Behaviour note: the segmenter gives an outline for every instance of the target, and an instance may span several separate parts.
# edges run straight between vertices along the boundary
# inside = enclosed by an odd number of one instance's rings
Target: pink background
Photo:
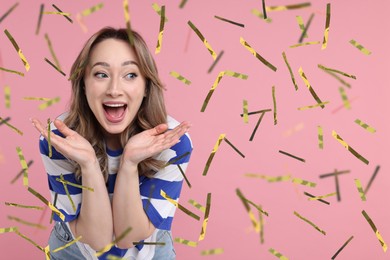
[[[204,215],[188,203],[189,198],[205,205],[207,193],[212,192],[212,201],[206,237],[196,248],[175,243],[178,259],[200,259],[200,251],[215,248],[224,248],[224,254],[206,257],[217,259],[277,259],[267,251],[272,247],[291,259],[330,259],[351,235],[355,237],[336,259],[389,259],[389,252],[384,253],[375,235],[361,213],[364,208],[373,220],[386,242],[390,243],[390,213],[389,209],[390,185],[388,152],[390,125],[387,117],[389,93],[389,22],[387,17],[390,4],[387,0],[365,1],[312,1],[311,7],[303,9],[268,13],[273,20],[269,24],[250,13],[253,8],[261,9],[261,0],[235,1],[199,1],[189,0],[183,9],[179,9],[179,1],[158,1],[158,5],[166,5],[166,22],[161,53],[155,56],[161,77],[167,88],[166,98],[170,114],[179,120],[190,120],[193,125],[190,132],[195,147],[187,173],[192,189],[184,184],[180,203],[200,215]],[[87,38],[103,26],[124,26],[122,1],[45,1],[45,11],[55,11],[51,4],[55,4],[64,11],[72,14],[73,25],[59,15],[44,15],[39,35],[35,35],[41,1],[23,1],[0,25],[1,31],[8,30],[18,43],[31,66],[30,72],[26,72],[16,52],[4,33],[0,33],[0,66],[25,72],[25,77],[0,71],[1,94],[5,85],[11,86],[11,109],[5,107],[4,98],[0,98],[0,117],[12,117],[10,122],[25,133],[21,137],[4,125],[0,126],[0,165],[2,180],[0,184],[0,227],[19,226],[21,233],[30,237],[40,245],[45,247],[51,228],[49,224],[49,210],[39,211],[5,206],[4,201],[30,205],[43,205],[22,186],[22,178],[13,185],[9,183],[21,169],[15,147],[20,145],[27,161],[35,160],[29,171],[30,186],[48,197],[47,181],[38,150],[38,135],[29,122],[29,118],[52,119],[67,109],[71,83],[44,61],[44,57],[53,61],[44,37],[47,32],[63,69],[68,75],[72,63]],[[130,2],[132,27],[142,34],[153,52],[157,41],[160,18],[152,8],[153,1],[134,1]],[[43,259],[43,253],[25,240],[13,233],[0,234],[0,251],[3,259]],[[323,41],[327,2],[331,3],[331,18],[328,47],[323,51],[320,44],[291,49],[287,47],[297,43],[301,33],[294,16],[301,15],[306,23],[311,13],[315,13],[306,41]],[[239,187],[247,198],[262,206],[269,214],[265,219],[264,233],[265,243],[260,245],[259,235],[254,230],[242,204],[234,192]],[[259,116],[250,116],[249,123],[245,124],[240,116],[243,99],[248,100],[249,111],[272,108],[272,85],[276,87],[278,124],[274,126],[272,112],[265,115],[253,141],[248,141]],[[357,76],[357,80],[343,78],[353,86],[345,92],[352,102],[350,111],[344,108],[334,112],[343,103],[338,90],[340,83],[316,67],[319,63]],[[202,225],[178,210],[173,229],[174,236],[197,241]],[[335,196],[328,198],[330,206],[314,201],[308,201],[303,191],[318,195],[335,192],[335,178],[320,179],[319,175],[335,170],[351,170],[350,174],[340,176],[341,202]],[[244,177],[244,173],[255,173],[273,176],[288,175],[318,183],[314,189],[289,182],[269,183],[264,180]],[[221,81],[204,113],[199,112],[203,102],[219,71],[230,70],[250,75],[247,81],[226,76]],[[297,72],[300,65],[322,101],[330,101],[326,108],[297,111],[298,107],[316,104]],[[211,73],[206,72],[214,61],[207,50],[187,24],[189,19],[195,24],[217,53],[224,50],[224,55]],[[223,141],[216,154],[206,177],[202,176],[203,168],[220,133],[226,133],[227,137],[246,157],[242,158]],[[357,177],[366,186],[378,164],[380,170],[368,193],[366,202],[361,201],[354,182]],[[330,135],[333,129],[357,151],[371,162],[366,166],[346,150]],[[252,47],[279,69],[274,73],[249,53],[239,42],[240,37],[244,38]],[[61,96],[61,102],[42,111],[37,108],[40,102],[22,100],[26,96],[49,97]],[[100,2],[104,2],[104,8],[84,18],[88,31],[84,32],[76,21],[76,14]],[[15,216],[34,223],[39,223],[43,214],[42,224],[48,227],[43,231],[9,220],[6,216]],[[295,91],[282,55],[285,50],[300,89]],[[294,211],[309,219],[327,232],[326,237],[295,216]],[[348,42],[354,39],[373,52],[370,56],[363,55]],[[192,84],[188,86],[168,75],[174,69],[190,80]],[[317,124],[324,127],[324,150],[319,150],[317,140]],[[373,135],[353,122],[358,118],[372,126],[378,131]],[[246,25],[244,29],[215,19],[214,14]],[[269,6],[300,3],[294,0],[267,0]],[[0,3],[0,16],[13,5],[14,1],[7,0]],[[280,154],[280,149],[306,159],[304,163]],[[303,125],[300,130],[291,130]]]

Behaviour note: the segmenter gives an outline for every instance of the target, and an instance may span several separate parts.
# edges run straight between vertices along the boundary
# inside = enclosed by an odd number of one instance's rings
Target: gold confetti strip
[[[356,119],[354,122],[363,128],[367,131],[371,133],[375,133],[377,131],[374,128],[363,122],[359,119]]]
[[[40,104],[39,107],[40,110],[43,110],[50,106],[59,102],[60,101],[60,97],[56,97],[54,98],[53,98],[44,103]]]
[[[248,75],[243,74],[232,71],[221,71],[218,75],[206,97],[202,106],[201,111],[202,112],[204,112],[214,91],[217,87],[219,83],[225,75],[241,79],[246,80],[248,77]]]
[[[254,15],[262,19],[263,21],[264,19],[267,23],[271,23],[272,21],[272,19],[268,17],[265,20],[263,13],[257,9],[253,9],[252,8],[251,13]]]
[[[298,178],[292,178],[292,182],[298,184],[314,188],[314,186],[315,188],[317,184],[316,183],[305,180]]]
[[[351,79],[356,79],[356,76],[351,74],[346,73],[339,70],[334,69],[327,67],[324,66],[320,64],[318,64],[318,68],[322,69],[323,70],[332,72],[340,74],[346,77],[353,78]]]
[[[312,45],[320,44],[322,42],[318,41],[312,41],[310,42],[306,42],[295,44],[288,47],[290,48],[294,48],[303,46]]]
[[[331,71],[323,69],[320,67],[320,63],[318,67],[321,69],[325,72],[337,79],[340,83],[349,88],[351,88],[351,85],[345,81],[335,73]]]
[[[157,3],[153,3],[152,6],[152,7],[156,12],[157,14],[161,16],[161,8]],[[168,18],[167,20],[166,16],[164,16],[164,21],[167,22],[168,22]]]
[[[214,60],[216,59],[217,55],[215,51],[212,48],[208,42],[202,34],[197,28],[191,21],[188,21],[188,24],[192,29],[198,36],[201,40],[212,56]]]
[[[185,4],[186,4],[187,0],[182,0],[179,6],[179,8],[182,8],[180,9],[184,8]]]
[[[328,173],[320,175],[319,177],[322,178],[332,177],[337,175],[346,174],[350,173],[350,170],[338,171],[336,168],[335,171],[332,173]]]
[[[275,90],[275,86],[272,86],[272,93],[273,105],[273,109],[274,125],[278,124],[277,123],[277,108],[276,103]]]
[[[106,259],[109,260],[125,260],[125,258],[120,257],[110,254],[106,256]]]
[[[339,91],[343,101],[343,104],[346,109],[350,109],[351,108],[350,103],[350,102],[347,96],[344,88],[343,87],[339,87]]]
[[[130,17],[129,8],[128,0],[123,0],[124,18],[125,16],[126,27],[129,40],[130,45],[133,46],[134,44],[134,39],[131,27]]]
[[[362,46],[361,44],[357,42],[353,39],[352,39],[348,42],[350,43],[355,47],[361,51],[359,52],[361,52],[366,55],[370,55],[371,53],[372,52]]]
[[[320,199],[319,199],[315,201],[319,201],[325,204],[329,205],[331,204],[327,201]],[[305,192],[304,191],[304,195],[305,195],[312,198],[317,197],[309,193]]]
[[[318,103],[314,105],[305,106],[297,108],[297,109],[301,111],[314,108],[319,107],[325,106],[325,105],[330,103],[329,101],[325,101],[325,102]]]
[[[164,246],[167,244],[164,242],[133,242],[133,245],[155,245],[160,246]]]
[[[281,11],[297,9],[303,8],[311,6],[311,4],[310,2],[306,2],[304,3],[294,4],[290,5],[278,6],[268,6],[266,7],[266,11]]]
[[[318,134],[318,143],[319,149],[323,149],[324,147],[323,131],[323,130],[322,126],[318,125],[320,126],[317,126]]]
[[[162,45],[163,33],[164,33],[165,17],[165,4],[163,7],[162,5],[161,12],[160,27],[159,32],[157,44],[156,48],[155,53],[156,54],[160,53]]]
[[[256,232],[260,232],[260,224],[255,217],[250,207],[248,202],[245,197],[239,189],[237,187],[236,192],[236,193],[239,198],[243,204],[248,214],[254,228]]]
[[[1,67],[0,66],[0,70],[16,74],[21,76],[24,77],[24,73],[17,71],[8,69]]]
[[[70,13],[60,12],[51,11],[47,11],[42,14],[49,14],[60,15],[67,16],[71,16],[71,14]]]
[[[224,137],[224,141],[236,151],[241,157],[245,158],[245,155],[238,150],[226,137]]]
[[[174,241],[178,243],[193,247],[197,247],[198,243],[198,242],[187,240],[180,238],[175,238]]]
[[[101,3],[100,3],[85,10],[81,12],[81,15],[84,16],[84,17],[89,15],[103,8],[104,4],[103,2]]]
[[[58,197],[58,193],[55,192],[53,204],[55,207],[57,202]],[[53,210],[51,213],[50,222],[51,225],[52,223],[52,221],[55,213],[54,212]]]
[[[264,19],[267,19],[267,13],[266,10],[267,12],[266,7],[265,0],[262,0],[262,7],[263,15]]]
[[[23,135],[23,132],[7,122],[9,120],[3,119],[1,116],[0,118],[0,124],[4,123],[5,124],[13,130],[20,135]]]
[[[41,210],[45,209],[43,207],[35,206],[31,206],[19,204],[7,202],[5,202],[6,207],[7,206],[11,206],[16,207],[23,208],[32,209]]]
[[[334,196],[338,193],[336,192],[332,193],[330,193],[325,195],[317,196],[312,197],[308,199],[309,201],[318,200],[329,197]]]
[[[326,20],[325,28],[324,32],[324,36],[321,49],[323,50],[324,49],[327,47],[329,32],[330,21],[331,15],[331,4],[329,3],[327,3]]]
[[[29,222],[21,219],[17,217],[12,216],[8,216],[6,217],[10,220],[13,220],[17,222],[28,226],[35,227],[41,229],[45,229],[48,227],[38,224]]]
[[[129,234],[128,233],[133,229],[130,227],[129,227],[125,230],[117,237],[110,243],[100,250],[96,252],[95,256],[99,257],[100,256],[109,250],[120,241],[125,237]]]
[[[187,79],[181,75],[177,72],[176,71],[172,71],[171,70],[170,75],[184,83],[184,84],[189,85],[191,84],[191,81]]]
[[[271,111],[270,109],[265,109],[267,110],[263,110],[261,113],[261,116],[260,116],[252,133],[250,137],[249,141],[252,141],[253,140],[259,126],[261,122],[263,117],[264,117],[265,113]],[[249,112],[248,115],[250,114]]]
[[[259,218],[260,232],[260,243],[263,244],[264,244],[264,224],[263,215],[260,210],[259,212],[258,210],[259,214]],[[259,208],[262,209],[261,205],[258,205]]]
[[[269,182],[275,182],[290,181],[291,179],[291,175],[275,176],[259,175],[261,174],[246,173],[248,174],[244,174],[244,176],[252,178],[259,178],[264,179]]]
[[[275,71],[277,70],[277,68],[269,62],[253,49],[241,36],[240,38],[240,42],[248,51],[252,53],[252,55],[256,57],[258,59],[265,65],[272,70]]]
[[[214,68],[221,58],[223,56],[224,52],[223,49],[218,55],[215,61],[213,61],[213,63],[210,68],[209,67],[208,73],[211,73]]]
[[[289,153],[285,152],[281,150],[279,150],[279,153],[281,153],[288,156],[300,161],[305,162],[305,159],[295,156]]]
[[[19,159],[21,165],[23,170],[23,184],[24,186],[28,186],[28,166],[23,154],[22,149],[20,147],[16,147],[16,149]]]
[[[290,76],[295,87],[295,90],[298,90],[298,86],[295,80],[295,78],[292,70],[287,59],[285,52],[283,52],[282,55],[285,62],[289,71],[290,75]]]
[[[199,221],[200,219],[200,217],[184,207],[176,201],[171,198],[162,190],[160,190],[160,195],[174,205],[182,211],[187,215]]]
[[[339,253],[343,250],[354,237],[355,236],[351,236],[342,246],[332,257],[331,260],[332,258],[332,260],[336,258]]]
[[[65,220],[65,216],[54,206],[46,199],[39,193],[32,188],[30,187],[28,187],[28,191],[31,193],[40,200],[46,205],[56,214],[60,217],[60,219],[64,221]]]
[[[355,179],[354,181],[360,196],[362,201],[366,201],[366,199],[364,191],[362,187],[361,181],[359,179]]]
[[[26,70],[27,71],[29,71],[30,67],[30,66],[27,60],[22,52],[22,51],[16,42],[13,37],[9,32],[7,29],[3,31],[4,32],[14,47],[23,63]]]
[[[76,211],[76,207],[71,197],[66,184],[64,183],[62,183],[67,196],[71,204],[72,208],[74,211],[75,213]],[[60,179],[63,181],[65,181],[63,176],[64,175],[60,174]]]
[[[312,222],[305,218],[295,211],[294,210],[294,215],[295,215],[299,218],[306,222],[316,229],[318,231],[324,235],[326,235],[326,232],[325,231],[321,229],[316,225]]]
[[[192,186],[186,176],[183,170],[179,164],[177,165],[186,182],[190,189]]]
[[[368,191],[372,184],[372,183],[374,180],[378,172],[379,172],[380,166],[378,165],[375,170],[368,183],[364,191],[364,192],[366,195]]]
[[[66,74],[59,68],[49,60],[46,58],[44,58],[45,61],[60,73],[64,76],[66,76]]]
[[[38,20],[37,26],[35,34],[38,35],[39,33],[39,32],[41,25],[43,15],[44,9],[44,4],[41,4],[40,6],[40,10]]]
[[[21,176],[23,175],[24,169],[22,169],[11,181],[10,183],[12,184],[16,182],[20,177]],[[32,165],[33,161],[34,160],[30,160],[27,164],[28,168],[29,167]]]
[[[14,232],[18,231],[18,228],[16,227],[11,227],[7,228],[0,228],[0,234],[12,232]]]
[[[248,112],[248,116],[256,114],[259,114],[272,111],[272,109],[263,109],[265,110],[254,111]],[[240,114],[241,117],[243,117],[243,114]]]
[[[272,248],[271,249],[270,247],[269,252],[281,260],[287,260],[290,258],[287,258],[287,257],[283,255],[279,252]]]
[[[244,99],[243,102],[243,119],[244,123],[248,123],[248,101]]]
[[[0,22],[1,23],[18,5],[19,3],[17,2],[2,16],[1,15]]]
[[[46,41],[50,52],[57,68],[61,71],[61,67],[57,58],[54,51],[49,37],[47,33],[46,32],[45,37]]]
[[[164,166],[165,167],[169,165],[174,164],[179,161],[183,158],[190,154],[190,152],[185,152],[185,153],[181,155],[176,157],[172,160],[167,162]]]
[[[191,199],[187,202],[192,205],[204,213],[206,212],[206,208],[194,200],[192,199]]]
[[[204,176],[206,176],[212,161],[214,156],[218,149],[221,143],[224,139],[226,135],[227,134],[220,134],[216,143],[208,159],[202,174]]]
[[[388,247],[378,230],[374,223],[367,213],[363,210],[362,213],[365,218],[371,227],[379,241],[381,245],[384,252],[386,252],[388,248]]]
[[[206,232],[206,230],[208,222],[210,210],[211,204],[211,193],[208,193],[207,196],[206,208],[204,217],[202,225],[202,227],[198,241],[200,241],[204,240]]]
[[[52,98],[37,97],[25,97],[22,99],[27,100],[35,100],[44,101],[48,101],[52,99]]]
[[[244,197],[242,198],[240,198],[246,201],[248,203],[252,205],[261,213],[267,216],[269,216],[268,212],[265,211],[253,202],[248,199]]]
[[[205,250],[201,251],[201,255],[203,256],[208,255],[215,255],[222,254],[224,252],[223,248],[217,248],[213,249]]]
[[[5,86],[4,89],[5,100],[5,104],[6,108],[10,108],[11,106],[11,90],[9,86]]]
[[[50,118],[48,118],[47,122],[48,139],[47,137],[48,145],[49,155],[50,159],[52,156],[52,152],[51,137],[50,138],[51,134],[51,129],[50,125],[51,123]]]
[[[52,4],[52,5],[58,12],[62,13],[62,10],[57,7],[56,5]],[[69,22],[73,23],[73,20],[68,17],[69,16],[63,15],[65,19],[66,18]]]
[[[307,78],[303,71],[302,67],[299,68],[299,73],[305,84],[309,90],[314,99],[320,104],[321,102],[322,104],[322,102],[315,92],[311,85],[307,79]],[[324,105],[321,105],[322,108],[324,108]]]
[[[308,38],[308,35],[306,31],[305,33],[305,27],[302,16],[296,16],[296,20],[303,35],[303,38]]]
[[[307,36],[307,32],[309,28],[314,17],[314,13],[312,13],[309,18],[307,22],[306,26],[304,26],[303,30],[300,37],[298,41],[300,43],[302,43],[303,40],[305,35]]]
[[[35,242],[31,239],[25,235],[20,233],[17,229],[15,232],[15,233],[21,237],[25,239],[31,243],[40,250],[44,252],[45,252],[45,249],[44,248],[40,246]]]
[[[52,250],[53,254],[54,253],[58,252],[70,246],[79,241],[82,237],[83,236],[80,236],[75,239],[66,244],[65,245]]]
[[[369,161],[357,152],[342,139],[333,129],[332,134],[332,136],[341,144],[350,152],[357,158],[363,162],[368,165],[369,163]]]
[[[48,245],[44,248],[45,256],[46,256],[46,260],[50,260],[51,259],[50,254],[50,246]]]
[[[238,23],[231,20],[220,17],[215,15],[214,17],[217,19],[221,20],[222,21],[230,23],[236,25],[240,27],[243,27],[244,29],[245,25],[244,24]]]
[[[88,190],[94,192],[94,189],[89,187],[73,183],[66,180],[60,179],[61,178],[56,178],[56,181],[58,181],[64,184],[64,185],[68,185],[82,189]]]

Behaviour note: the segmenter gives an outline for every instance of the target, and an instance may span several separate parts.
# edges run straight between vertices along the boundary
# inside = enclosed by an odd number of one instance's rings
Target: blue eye
[[[107,78],[108,77],[105,73],[99,72],[98,72],[94,74],[95,77],[100,78]]]
[[[125,75],[125,78],[128,79],[133,79],[137,77],[137,74],[133,73],[129,73]]]

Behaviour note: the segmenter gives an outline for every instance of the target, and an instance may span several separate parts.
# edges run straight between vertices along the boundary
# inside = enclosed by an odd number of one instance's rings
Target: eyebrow
[[[131,65],[132,64],[137,66],[138,67],[140,66],[137,63],[137,62],[130,60],[124,62],[120,65],[123,66]],[[97,63],[93,64],[91,68],[92,68],[99,65],[105,67],[110,67],[110,65],[106,62],[95,62]]]

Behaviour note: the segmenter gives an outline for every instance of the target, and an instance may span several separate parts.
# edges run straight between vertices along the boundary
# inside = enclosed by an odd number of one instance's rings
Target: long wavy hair
[[[130,137],[145,130],[150,129],[162,123],[166,123],[167,117],[163,93],[164,87],[158,75],[158,71],[154,60],[143,38],[137,32],[132,31],[133,44],[130,43],[128,34],[125,28],[116,29],[109,27],[105,27],[90,37],[86,43],[73,64],[70,72],[72,89],[71,97],[69,107],[69,113],[64,121],[66,125],[74,130],[90,142],[95,151],[103,175],[106,181],[108,177],[108,161],[102,127],[98,122],[90,108],[87,101],[84,89],[84,78],[87,65],[88,65],[91,53],[94,47],[101,42],[107,39],[115,39],[124,41],[134,50],[135,54],[138,59],[140,72],[146,78],[146,96],[143,100],[138,112],[132,122],[120,135],[121,145],[123,149]],[[150,177],[156,172],[163,167],[164,162],[152,158],[148,158],[138,164],[139,175],[144,175]],[[80,180],[81,174],[81,170],[79,165],[75,162],[76,172],[75,170],[76,178]]]

